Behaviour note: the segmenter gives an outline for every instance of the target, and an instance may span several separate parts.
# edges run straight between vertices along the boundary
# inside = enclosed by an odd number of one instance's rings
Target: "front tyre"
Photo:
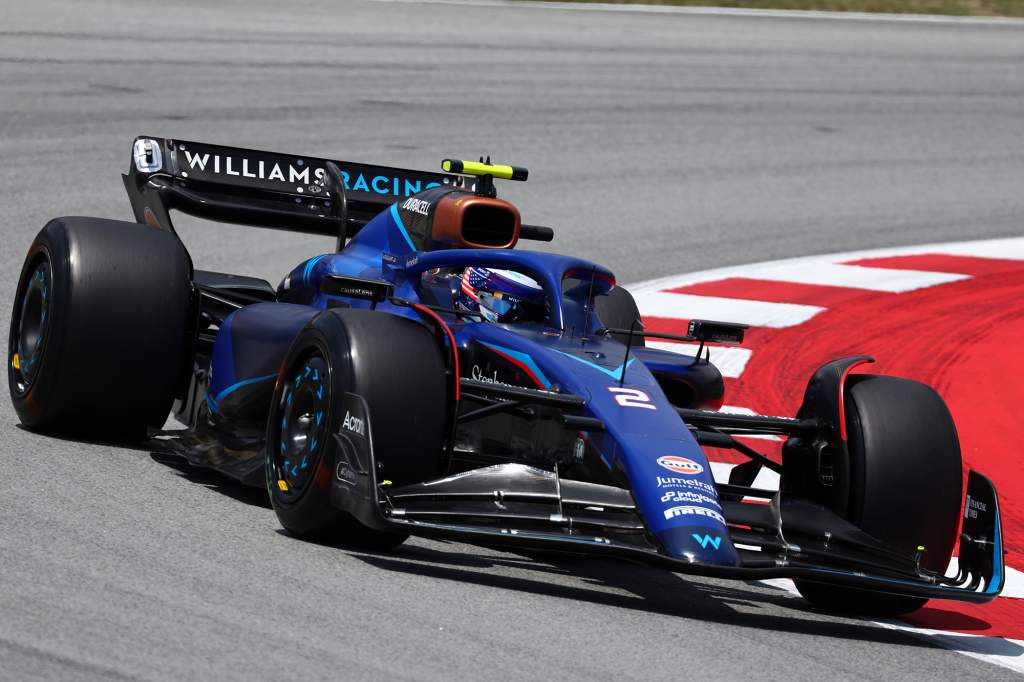
[[[907,379],[874,375],[851,375],[846,382],[845,418],[847,423],[850,479],[849,497],[844,516],[860,528],[897,550],[912,556],[919,545],[926,549],[921,566],[933,572],[945,572],[957,537],[963,481],[961,453],[955,424],[942,398],[931,387]],[[796,580],[797,589],[807,600],[823,609],[877,616],[902,615],[921,608],[928,599],[894,595]]]
[[[799,580],[794,581],[800,596],[815,606],[827,612],[877,617],[894,617],[911,613],[923,607],[928,600],[925,598],[887,594],[860,589]]]
[[[369,426],[379,477],[397,485],[430,479],[440,473],[444,442],[447,389],[446,367],[437,340],[423,325],[388,313],[351,309],[326,311],[318,316],[298,335],[289,350],[276,386],[268,422],[266,453],[268,493],[282,527],[297,537],[375,548],[388,548],[400,544],[408,536],[371,529],[332,504],[331,496],[337,444],[335,434],[342,433],[348,415],[343,405],[346,393],[359,395],[365,402],[370,415]]]

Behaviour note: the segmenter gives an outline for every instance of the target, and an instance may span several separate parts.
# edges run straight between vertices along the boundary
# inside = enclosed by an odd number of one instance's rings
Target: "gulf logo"
[[[698,475],[704,471],[704,467],[700,464],[690,459],[677,456],[664,456],[657,459],[657,463],[661,466],[677,474],[690,475]]]

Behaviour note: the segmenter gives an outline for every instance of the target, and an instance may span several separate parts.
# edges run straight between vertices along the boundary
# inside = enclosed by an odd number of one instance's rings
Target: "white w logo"
[[[706,534],[702,536],[695,533],[691,536],[701,545],[702,549],[706,549],[709,544],[713,546],[715,550],[719,549],[721,542],[721,537],[717,536],[712,537],[712,536]]]

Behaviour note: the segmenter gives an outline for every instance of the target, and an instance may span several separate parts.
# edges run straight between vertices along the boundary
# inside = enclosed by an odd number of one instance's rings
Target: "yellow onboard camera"
[[[442,169],[446,172],[475,176],[479,178],[475,191],[478,195],[492,197],[496,195],[493,182],[493,178],[518,181],[526,181],[528,177],[528,169],[509,165],[491,164],[489,156],[485,161],[482,156],[478,162],[464,160],[444,159],[442,163]]]

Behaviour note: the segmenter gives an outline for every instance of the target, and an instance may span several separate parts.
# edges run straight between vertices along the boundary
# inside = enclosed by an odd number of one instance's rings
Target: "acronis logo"
[[[706,549],[709,544],[713,546],[715,550],[719,550],[722,539],[720,536],[700,535],[695,532],[692,536],[700,545],[702,549]]]

